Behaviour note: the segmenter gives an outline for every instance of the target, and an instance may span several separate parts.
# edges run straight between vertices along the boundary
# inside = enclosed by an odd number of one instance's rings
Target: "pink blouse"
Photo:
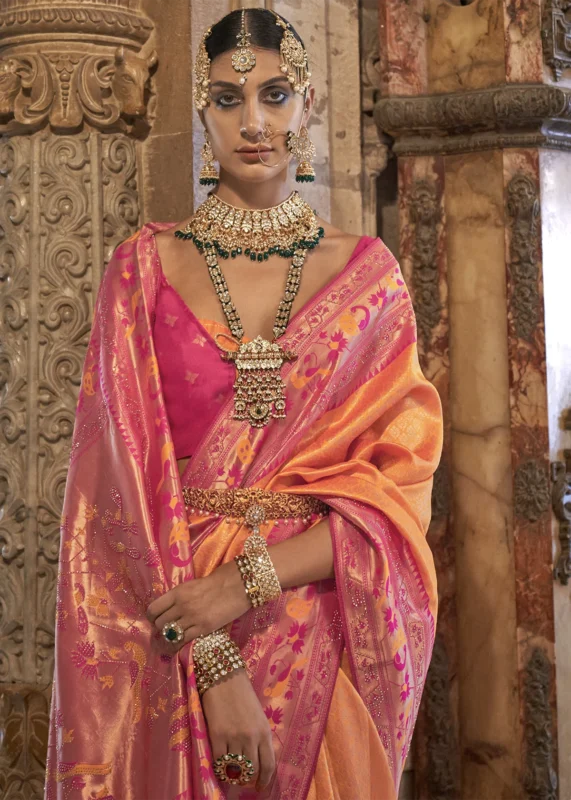
[[[177,460],[192,455],[204,431],[210,426],[223,403],[233,390],[235,367],[231,362],[222,361],[214,336],[219,333],[229,334],[228,328],[218,322],[197,318],[179,294],[167,280],[162,270],[157,300],[153,332],[155,347],[165,402]],[[359,241],[347,265],[363,252],[375,240],[364,235]],[[225,339],[219,339],[222,346],[231,349],[231,342]]]

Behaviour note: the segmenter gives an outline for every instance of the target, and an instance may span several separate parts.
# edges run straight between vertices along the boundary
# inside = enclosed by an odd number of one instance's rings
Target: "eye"
[[[236,96],[232,94],[227,93],[217,96],[216,103],[217,107],[223,108],[227,108],[232,107],[238,104],[239,100]]]
[[[288,97],[287,93],[280,89],[271,89],[266,96],[270,103],[276,104],[280,104],[284,102]]]

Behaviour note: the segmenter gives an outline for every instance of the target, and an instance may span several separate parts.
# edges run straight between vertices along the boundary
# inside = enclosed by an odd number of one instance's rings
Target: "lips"
[[[262,147],[246,148],[240,148],[235,152],[241,153],[252,154],[256,154],[259,152],[272,152],[273,148],[266,147]]]

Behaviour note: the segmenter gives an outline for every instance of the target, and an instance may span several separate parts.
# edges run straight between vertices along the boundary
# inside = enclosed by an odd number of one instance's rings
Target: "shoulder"
[[[321,241],[318,250],[320,250],[323,257],[333,261],[337,263],[344,264],[350,259],[359,245],[362,245],[363,249],[375,242],[379,246],[384,247],[382,241],[378,238],[354,234],[346,232],[319,218],[319,222],[325,232],[325,236]]]
[[[360,242],[361,236],[346,232],[334,226],[322,218],[318,218],[319,224],[323,227],[325,234],[321,244],[327,245],[331,250],[347,248],[352,246],[353,248]]]

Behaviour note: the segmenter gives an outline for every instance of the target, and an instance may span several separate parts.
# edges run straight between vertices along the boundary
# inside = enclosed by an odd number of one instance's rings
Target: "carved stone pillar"
[[[443,0],[380,0],[382,97],[375,106],[379,130],[394,137],[393,151],[399,158],[399,198],[401,210],[401,258],[417,307],[422,366],[440,390],[446,418],[444,456],[435,484],[435,516],[428,536],[436,557],[440,586],[440,609],[437,642],[416,734],[415,768],[418,799],[555,800],[558,780],[561,799],[571,796],[569,698],[571,694],[571,606],[568,588],[553,583],[553,552],[558,550],[558,531],[551,514],[549,460],[563,462],[562,451],[571,444],[561,425],[561,413],[571,398],[571,356],[565,298],[569,298],[568,235],[571,218],[568,194],[571,177],[571,64],[567,45],[571,32],[570,3],[557,0],[542,5],[490,0],[461,5]],[[566,466],[553,468],[557,514],[565,521],[568,507]]]
[[[139,226],[138,142],[148,134],[149,71],[157,60],[149,39],[154,27],[131,0],[90,0],[86,2],[0,0],[0,794],[4,800],[42,797],[49,692],[52,670],[60,512],[77,397],[94,300],[103,269],[115,245]]]

